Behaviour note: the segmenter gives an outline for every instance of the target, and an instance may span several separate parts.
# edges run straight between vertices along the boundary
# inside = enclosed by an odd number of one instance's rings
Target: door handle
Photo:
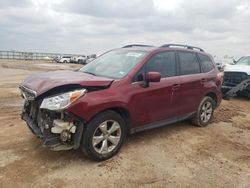
[[[180,84],[174,84],[172,87],[173,92],[174,91],[177,90],[180,86]]]

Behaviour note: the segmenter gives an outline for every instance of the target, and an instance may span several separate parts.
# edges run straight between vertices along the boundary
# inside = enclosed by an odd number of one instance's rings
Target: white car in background
[[[83,56],[72,56],[70,60],[71,63],[80,63],[78,64],[85,62],[87,58],[85,55],[81,55]]]
[[[59,58],[59,63],[70,63],[71,56],[61,56],[60,60]]]
[[[237,62],[236,60],[234,64],[227,64],[224,69],[224,75],[222,87],[223,93],[227,92],[228,91],[241,83],[246,80],[250,80],[250,54],[249,56],[245,56],[241,57]],[[238,93],[240,93],[249,97],[250,97],[250,84],[245,86],[244,85],[244,90],[242,90]]]
[[[86,64],[90,63],[91,62],[97,58],[88,58],[85,63]]]

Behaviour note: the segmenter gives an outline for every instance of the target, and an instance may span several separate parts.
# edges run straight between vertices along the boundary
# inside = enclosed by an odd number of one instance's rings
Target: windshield
[[[118,79],[122,78],[128,74],[145,56],[148,53],[144,51],[131,51],[115,50],[104,54],[82,68],[79,71],[98,76],[108,77]]]
[[[250,65],[250,56],[248,56],[240,58],[236,64],[239,65]]]

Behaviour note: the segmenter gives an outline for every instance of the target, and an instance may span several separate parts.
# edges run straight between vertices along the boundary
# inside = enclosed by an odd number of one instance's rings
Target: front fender
[[[103,92],[91,92],[93,93],[88,93],[79,100],[74,103],[67,108],[67,111],[74,114],[83,119],[87,122],[91,119],[97,114],[107,109],[114,108],[121,108],[125,109],[129,112],[129,108],[126,101],[127,101],[126,97],[123,98],[124,102],[116,99],[121,97],[117,97],[117,95],[113,93],[114,94]]]

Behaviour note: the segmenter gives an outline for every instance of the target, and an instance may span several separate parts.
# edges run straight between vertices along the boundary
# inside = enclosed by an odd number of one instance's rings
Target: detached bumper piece
[[[237,96],[237,93],[241,92],[245,94],[246,96],[250,97],[250,79],[246,79],[235,86],[231,87],[233,86],[228,86],[222,85],[222,91],[224,100],[225,99],[229,99],[234,97]]]

